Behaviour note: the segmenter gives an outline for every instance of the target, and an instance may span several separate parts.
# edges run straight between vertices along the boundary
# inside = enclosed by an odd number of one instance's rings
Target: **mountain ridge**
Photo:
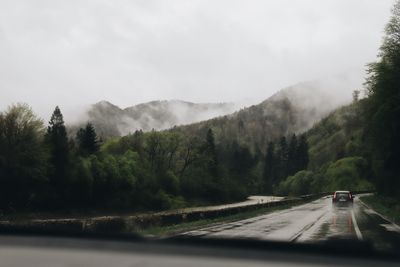
[[[267,99],[258,104],[243,108],[231,114],[188,125],[181,126],[174,130],[179,131],[187,135],[205,136],[208,129],[212,129],[215,134],[217,142],[227,145],[234,143],[242,144],[250,148],[254,151],[259,150],[265,150],[269,142],[281,137],[305,132],[335,109],[347,104],[351,102],[351,94],[348,88],[337,88],[344,92],[348,91],[348,94],[343,93],[343,97],[337,98],[333,98],[331,87],[326,85],[322,82],[311,81],[301,83],[281,89]]]
[[[140,130],[146,131],[157,130],[167,130],[177,126],[191,128],[196,128],[198,123],[202,125],[213,124],[217,127],[219,121],[229,118],[235,118],[239,121],[248,121],[241,126],[259,128],[257,135],[263,134],[267,131],[272,132],[279,132],[280,135],[295,132],[302,132],[312,127],[314,123],[321,119],[334,109],[351,102],[351,94],[346,84],[316,81],[309,81],[296,84],[282,89],[258,104],[246,106],[231,102],[209,103],[196,103],[177,99],[167,100],[155,100],[123,108],[105,100],[100,101],[90,106],[86,114],[87,120],[93,123],[99,135],[104,138],[122,136]],[[233,127],[229,130],[241,132],[238,128]],[[335,95],[338,91],[342,92],[339,98]],[[248,136],[257,140],[262,137]],[[278,126],[278,130],[273,129]]]
[[[188,124],[231,113],[238,109],[238,104],[230,102],[214,103],[197,103],[175,99],[173,100],[156,100],[138,104],[124,108],[115,105],[108,101],[103,100],[91,105],[86,113],[87,121],[93,123],[100,136],[107,138],[115,136],[120,136],[132,133],[137,130],[149,131],[153,130],[164,130],[172,127],[176,125]]]

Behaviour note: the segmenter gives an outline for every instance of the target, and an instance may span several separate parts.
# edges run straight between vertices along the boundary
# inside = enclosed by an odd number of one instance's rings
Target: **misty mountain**
[[[206,131],[211,128],[215,134],[217,142],[221,143],[230,144],[234,142],[248,146],[254,151],[259,150],[263,153],[266,148],[269,141],[275,140],[283,135],[287,136],[296,133],[302,133],[309,129],[317,122],[326,116],[332,111],[340,106],[347,104],[351,101],[351,88],[346,87],[344,83],[332,83],[316,81],[311,81],[298,84],[281,90],[264,101],[259,104],[244,108],[232,114],[212,119],[202,122],[180,127],[173,130],[182,132],[189,135],[194,135],[200,137],[205,136]]]
[[[87,113],[87,120],[93,123],[99,135],[103,137],[119,136],[128,134],[140,129],[144,131],[158,130],[162,130],[170,128],[176,125],[181,125],[193,123],[219,116],[229,114],[237,110],[238,105],[231,103],[194,103],[177,100],[169,101],[154,101],[140,104],[123,109],[106,101],[102,101],[91,106]]]
[[[365,118],[359,114],[366,108],[364,106],[366,101],[362,100],[332,111],[329,115],[318,122],[310,129],[306,133],[307,140],[309,145],[309,154],[310,160],[308,168],[314,171],[327,163],[334,162],[339,159],[346,157],[363,156],[365,148],[363,137],[364,126],[363,122]]]

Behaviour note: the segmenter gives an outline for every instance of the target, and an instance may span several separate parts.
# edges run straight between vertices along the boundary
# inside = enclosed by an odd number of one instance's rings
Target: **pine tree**
[[[279,181],[280,180],[286,178],[288,174],[288,148],[287,141],[285,136],[282,136],[279,142],[279,147],[277,155],[277,160],[278,160],[277,164],[278,168],[278,173],[277,177]]]
[[[81,154],[86,156],[97,152],[99,148],[99,143],[97,135],[95,129],[91,123],[87,123],[86,127],[84,128],[79,129],[77,133],[77,138],[79,147],[79,151]]]
[[[274,179],[275,171],[276,165],[275,167],[276,162],[275,157],[275,149],[274,144],[273,142],[269,142],[265,159],[264,166],[263,179],[264,177],[265,191],[267,193],[272,193],[272,187]]]
[[[302,135],[299,140],[299,142],[297,152],[297,161],[298,163],[297,170],[306,170],[308,166],[309,161],[308,146],[308,144],[305,135]]]
[[[294,134],[293,134],[290,140],[288,150],[288,163],[287,165],[288,175],[292,175],[296,173],[299,169],[298,158],[298,145],[297,136]]]
[[[64,123],[63,116],[58,106],[57,106],[54,111],[51,117],[47,130],[46,137],[46,141],[49,146],[50,152],[50,162],[52,167],[50,171],[51,175],[51,182],[60,190],[62,190],[66,183],[70,163],[69,150],[69,144],[66,129]]]
[[[218,174],[218,157],[217,155],[215,143],[214,136],[212,129],[211,128],[207,131],[206,140],[206,149],[207,153],[209,156],[209,170],[210,172],[213,176],[217,176]]]

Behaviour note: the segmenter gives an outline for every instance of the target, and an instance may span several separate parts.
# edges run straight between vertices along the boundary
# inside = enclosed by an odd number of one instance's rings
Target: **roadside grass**
[[[397,224],[400,224],[400,201],[393,198],[390,198],[377,195],[369,195],[367,196],[362,196],[359,198],[373,209],[379,213],[383,215],[393,222]]]
[[[270,213],[276,211],[287,209],[299,205],[306,203],[304,202],[294,204],[288,204],[280,206],[260,208],[258,209],[220,217],[211,219],[205,219],[182,223],[173,225],[165,226],[155,226],[144,229],[139,230],[139,234],[147,236],[165,237],[179,234],[185,232],[221,223],[227,223],[242,220],[253,217]]]

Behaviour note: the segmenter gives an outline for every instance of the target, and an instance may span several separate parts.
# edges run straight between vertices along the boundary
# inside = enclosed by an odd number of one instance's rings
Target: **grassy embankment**
[[[393,222],[397,224],[400,224],[400,203],[398,200],[391,198],[381,196],[377,195],[370,195],[368,196],[364,196],[360,197],[361,200],[368,205],[373,209],[387,218]]]

